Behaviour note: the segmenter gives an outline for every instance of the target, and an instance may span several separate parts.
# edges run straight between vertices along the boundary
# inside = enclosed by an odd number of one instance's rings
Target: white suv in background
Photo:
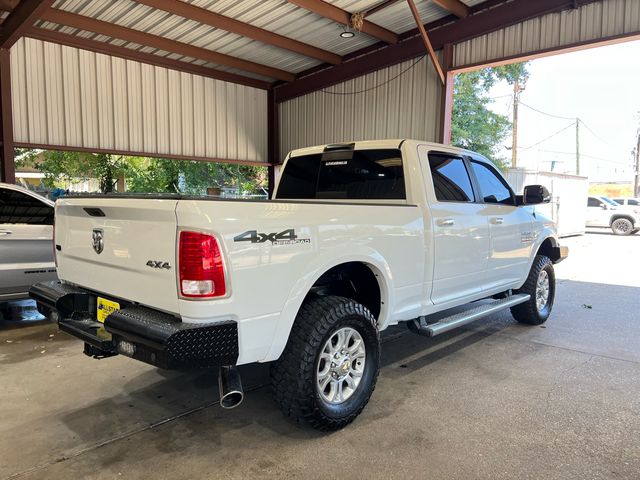
[[[615,198],[612,200],[624,207],[630,207],[636,214],[640,214],[640,199],[638,198]]]
[[[587,204],[587,216],[586,227],[609,228],[617,235],[629,235],[637,232],[640,228],[640,215],[634,209],[635,207],[624,206],[604,196],[589,196]]]

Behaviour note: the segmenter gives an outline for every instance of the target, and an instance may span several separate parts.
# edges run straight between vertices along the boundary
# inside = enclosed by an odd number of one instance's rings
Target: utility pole
[[[515,79],[514,83],[513,104],[513,122],[512,145],[512,156],[511,167],[516,169],[517,163],[517,141],[518,119],[518,108],[520,92],[521,92],[520,86],[519,79]]]
[[[580,175],[580,159],[579,138],[579,129],[580,119],[576,117],[576,146],[575,150],[576,154],[576,175]]]
[[[640,184],[640,126],[637,133],[637,143],[635,151],[635,161],[634,182],[633,197],[637,197],[640,196],[639,188]]]

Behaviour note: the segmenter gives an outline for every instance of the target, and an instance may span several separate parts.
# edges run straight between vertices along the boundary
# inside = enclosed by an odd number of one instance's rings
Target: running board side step
[[[415,319],[408,322],[409,329],[413,332],[418,334],[432,337],[449,331],[499,311],[528,301],[530,298],[530,294],[516,294],[495,302],[478,306],[452,315],[441,319],[437,322],[433,323],[427,323],[427,319],[423,316]]]

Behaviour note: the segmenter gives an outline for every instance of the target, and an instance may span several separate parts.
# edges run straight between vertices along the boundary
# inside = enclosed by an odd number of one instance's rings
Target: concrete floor
[[[563,240],[572,248],[571,257],[557,267],[559,282],[556,305],[551,319],[542,327],[518,326],[506,312],[436,339],[422,338],[398,328],[385,336],[382,371],[372,401],[355,423],[341,432],[325,435],[293,425],[282,417],[269,395],[267,369],[263,364],[242,369],[245,385],[249,386],[244,405],[230,412],[218,407],[215,374],[166,372],[120,357],[97,361],[83,356],[81,343],[57,330],[53,323],[6,320],[0,327],[0,365],[3,386],[0,390],[0,478],[227,478],[419,478],[442,479],[639,479],[640,471],[640,235],[622,238],[596,233]]]

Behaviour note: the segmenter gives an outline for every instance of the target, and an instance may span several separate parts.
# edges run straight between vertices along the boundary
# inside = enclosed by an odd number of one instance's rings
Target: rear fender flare
[[[301,277],[294,285],[289,294],[282,310],[275,330],[271,347],[267,356],[263,361],[270,361],[278,359],[286,345],[289,335],[298,312],[304,300],[314,284],[324,273],[341,264],[352,262],[359,262],[368,266],[376,276],[380,289],[382,305],[378,321],[378,325],[383,325],[392,308],[394,301],[391,270],[382,256],[372,248],[364,252],[360,248],[358,253],[346,253],[342,250],[341,255],[332,256],[330,252],[323,252],[322,258],[332,258],[331,262],[319,259],[314,261],[307,270],[308,273]]]

